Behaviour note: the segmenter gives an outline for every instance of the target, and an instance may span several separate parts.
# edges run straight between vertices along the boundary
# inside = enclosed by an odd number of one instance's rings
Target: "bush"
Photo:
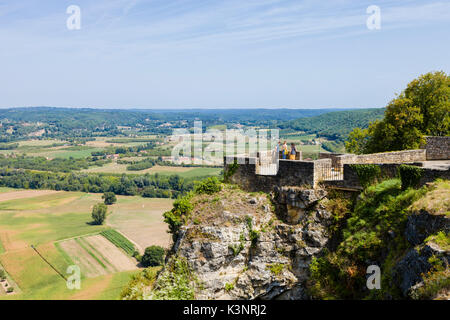
[[[140,171],[145,170],[151,168],[155,165],[155,161],[154,161],[150,159],[146,159],[144,160],[127,166],[127,170],[132,171]]]
[[[162,300],[194,300],[196,289],[200,287],[200,284],[197,278],[190,268],[186,258],[176,257],[170,261],[163,272],[161,272],[157,279],[153,289],[148,296],[144,295],[143,299]]]
[[[417,187],[423,174],[423,169],[419,167],[415,166],[407,165],[400,165],[398,169],[400,177],[402,184],[402,190],[405,190],[411,187],[413,188]]]
[[[141,262],[142,258],[142,257],[139,252],[135,250],[132,255],[132,257],[136,259],[137,261]]]
[[[150,287],[155,281],[160,267],[155,268],[147,268],[140,272],[131,276],[131,280],[121,293],[120,298],[124,300],[142,300],[144,296],[144,292],[146,288]]]
[[[164,261],[165,250],[162,247],[158,246],[150,246],[145,249],[145,252],[141,259],[141,264],[145,267],[153,267],[162,265]]]
[[[116,195],[112,192],[105,192],[102,197],[103,200],[104,198],[104,204],[109,205],[110,205],[114,204],[117,200]]]
[[[224,170],[224,182],[229,182],[230,178],[234,175],[239,167],[239,165],[235,159],[234,162],[235,163],[228,165],[228,166],[227,170]]]
[[[193,204],[190,202],[192,194],[189,194],[181,198],[180,198],[174,202],[172,210],[168,211],[163,214],[164,220],[169,226],[169,233],[171,233],[173,237],[174,243],[177,238],[177,233],[179,229],[186,220],[193,209]]]
[[[92,217],[94,221],[94,223],[98,225],[102,225],[106,217],[107,210],[107,206],[103,203],[99,203],[95,205],[94,206],[92,212]]]
[[[354,164],[350,166],[352,167],[351,168],[356,171],[359,181],[362,187],[365,188],[376,182],[377,178],[381,176],[381,170],[379,166],[374,164]]]
[[[210,177],[200,182],[196,182],[194,189],[194,192],[198,194],[209,194],[209,195],[213,194],[222,190],[222,187],[220,182],[218,178],[216,177]]]

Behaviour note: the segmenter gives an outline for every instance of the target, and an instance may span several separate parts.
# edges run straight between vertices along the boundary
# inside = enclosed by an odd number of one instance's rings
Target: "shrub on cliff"
[[[208,194],[210,195],[218,192],[222,190],[222,186],[218,178],[216,177],[211,177],[199,182],[196,182],[194,188],[194,192],[198,194]]]
[[[198,280],[190,269],[186,259],[185,258],[175,257],[166,266],[164,270],[158,277],[154,287],[148,296],[144,296],[144,299],[161,300],[191,300],[195,299],[195,294],[196,288],[199,284]]]
[[[191,202],[192,194],[190,193],[185,196],[176,200],[173,204],[173,208],[169,211],[168,211],[163,214],[164,220],[169,226],[169,233],[171,233],[174,241],[176,241],[177,237],[177,233],[179,229],[183,224],[189,216],[193,208],[193,206]]]

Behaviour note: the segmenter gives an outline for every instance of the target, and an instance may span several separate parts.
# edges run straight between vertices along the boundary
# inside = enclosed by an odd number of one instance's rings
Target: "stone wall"
[[[430,136],[426,138],[426,143],[425,147],[426,151],[426,160],[450,160],[450,136]]]
[[[276,187],[294,186],[303,187],[316,188],[321,180],[323,185],[343,188],[356,189],[362,189],[360,182],[356,173],[352,168],[350,164],[376,164],[380,166],[382,179],[398,177],[398,166],[402,164],[408,164],[422,166],[421,161],[425,161],[427,151],[424,149],[395,152],[361,155],[346,154],[342,155],[323,155],[321,159],[313,161],[303,161],[279,160],[279,164],[277,173],[273,175],[264,175],[256,174],[256,158],[252,157],[228,157],[224,159],[225,165],[225,175],[229,172],[231,163],[235,161],[239,164],[233,175],[229,178],[230,182],[235,183],[245,190],[252,192],[259,191],[270,192]],[[437,178],[449,179],[450,175],[449,170],[444,170],[424,168],[424,174],[420,183],[421,185],[433,181]],[[343,169],[343,180],[331,181],[323,181],[321,174],[324,172],[324,168],[330,168],[331,166]],[[430,148],[439,149],[435,146],[437,140],[431,139]],[[434,155],[442,156],[442,151],[436,151]]]
[[[336,164],[339,168],[345,164],[353,164],[357,163],[362,164],[372,164],[395,163],[406,163],[423,161],[427,161],[426,150],[424,149],[418,149],[416,150],[407,150],[395,152],[391,152],[368,154],[361,155],[347,154],[342,155],[336,157]]]
[[[351,166],[350,164],[344,164],[344,179],[340,184],[345,188],[349,188],[362,189],[358,176],[355,170]],[[385,179],[394,178],[398,176],[398,166],[401,164],[378,164],[381,170],[380,178]]]
[[[224,159],[225,165],[224,167],[225,175],[230,171],[230,164],[232,164],[235,159],[238,164],[237,168],[234,174],[229,178],[230,182],[235,183],[245,190],[252,192],[260,191],[271,192],[274,187],[291,186],[301,186],[316,187],[318,182],[316,166],[321,165],[315,161],[303,161],[279,160],[279,168],[276,175],[258,175],[255,173],[256,167],[254,158],[247,157],[243,158],[229,157]]]
[[[420,186],[424,185],[427,183],[435,181],[437,178],[446,179],[450,180],[450,170],[442,170],[438,169],[424,168],[424,171],[419,183]]]
[[[334,181],[326,181],[322,182],[323,185],[328,186],[343,188],[356,189],[363,189],[359,181],[356,171],[352,168],[350,164],[344,164],[344,180]],[[437,178],[446,179],[450,179],[450,170],[433,169],[429,168],[423,168],[423,174],[418,186],[422,186],[429,182],[434,182]],[[383,179],[398,178],[398,167],[402,164],[379,164],[381,171],[380,178]],[[408,165],[422,166],[422,163],[408,163]]]
[[[331,159],[333,168],[334,167],[341,167],[340,162],[341,164],[341,156],[345,155],[346,154],[338,153],[328,153],[320,152],[319,155],[319,159]]]

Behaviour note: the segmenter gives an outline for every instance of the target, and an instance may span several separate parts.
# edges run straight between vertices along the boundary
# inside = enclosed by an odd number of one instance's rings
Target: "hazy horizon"
[[[81,109],[104,110],[122,110],[131,111],[135,110],[140,111],[147,111],[145,110],[154,111],[171,112],[176,111],[193,110],[325,110],[336,111],[372,109],[379,109],[385,107],[317,107],[313,108],[309,107],[186,107],[160,108],[156,107],[152,108],[146,107],[127,107],[129,108],[121,107],[94,107],[62,106],[18,106],[16,107],[0,107],[0,110],[13,109],[22,109],[43,108],[66,109]]]

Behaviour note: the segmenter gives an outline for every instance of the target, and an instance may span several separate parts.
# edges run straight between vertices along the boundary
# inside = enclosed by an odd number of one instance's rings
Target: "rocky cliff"
[[[233,185],[224,184],[216,192],[196,194],[188,198],[188,204],[175,204],[172,216],[180,215],[180,223],[170,222],[174,235],[174,244],[166,259],[166,265],[152,286],[143,294],[143,298],[160,299],[272,299],[371,298],[375,299],[424,298],[424,291],[431,298],[438,296],[442,298],[448,296],[448,255],[449,209],[448,188],[435,199],[435,187],[428,187],[421,190],[402,191],[396,180],[370,188],[361,195],[335,192],[322,189],[309,189],[294,187],[275,188],[270,194],[246,192]],[[383,289],[371,293],[366,287],[366,267],[372,264],[380,265],[383,275]],[[434,199],[434,209],[430,209],[427,197]],[[431,277],[438,273],[440,278],[436,281]]]
[[[327,194],[322,190],[297,190],[293,194],[302,204],[303,209],[308,209],[301,214],[295,213],[293,218],[287,214],[285,223],[276,213],[269,196],[258,193],[247,193],[227,185],[213,197],[206,195],[193,198],[194,209],[187,223],[180,230],[178,238],[173,249],[175,255],[186,259],[203,287],[195,296],[199,299],[282,299],[307,299],[303,284],[308,279],[308,267],[312,257],[321,252],[328,240],[327,227],[330,223],[331,215],[318,202]]]

